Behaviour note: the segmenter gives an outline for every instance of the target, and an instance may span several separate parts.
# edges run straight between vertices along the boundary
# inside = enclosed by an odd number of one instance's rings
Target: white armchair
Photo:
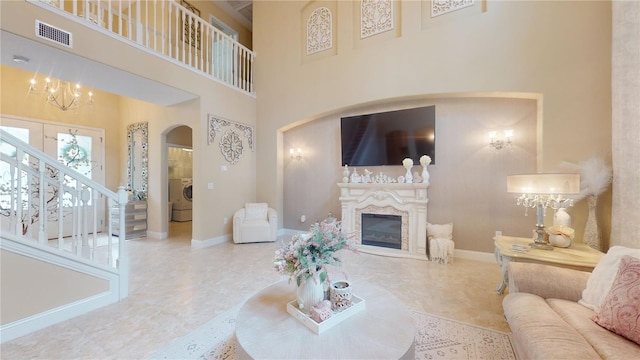
[[[277,212],[273,209],[268,207],[267,203],[246,203],[245,207],[236,211],[233,218],[233,243],[271,242],[275,241],[277,233]]]

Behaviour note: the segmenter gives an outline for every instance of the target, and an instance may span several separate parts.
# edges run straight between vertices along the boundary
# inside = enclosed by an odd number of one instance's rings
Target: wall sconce
[[[497,131],[491,131],[488,133],[489,137],[489,146],[495,150],[500,150],[512,144],[513,130],[509,129],[510,130],[504,130],[504,137],[505,138],[501,139],[497,137]]]
[[[301,160],[302,156],[302,149],[300,148],[298,148],[294,150],[294,148],[290,148],[290,152],[289,150],[291,160],[292,159]]]

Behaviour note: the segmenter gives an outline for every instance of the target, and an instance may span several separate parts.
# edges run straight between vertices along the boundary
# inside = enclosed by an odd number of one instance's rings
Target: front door
[[[105,179],[103,160],[104,156],[103,130],[78,127],[60,124],[47,123],[35,120],[6,117],[2,117],[2,123],[1,128],[62,163],[94,181],[104,185]],[[48,238],[57,238],[60,233],[64,236],[70,236],[73,232],[73,226],[83,226],[74,221],[74,211],[79,204],[76,193],[67,191],[63,192],[62,209],[62,223],[58,222],[58,208],[57,189],[50,188],[46,190],[45,199],[45,213],[48,223]],[[91,215],[95,206],[99,232],[104,224],[105,200],[101,197],[97,199],[89,198],[87,205]],[[69,188],[75,188],[75,179],[63,179],[63,185]],[[89,230],[93,229],[93,222],[94,216],[89,216],[90,221],[86,224]],[[22,194],[23,198],[34,194],[29,191]]]

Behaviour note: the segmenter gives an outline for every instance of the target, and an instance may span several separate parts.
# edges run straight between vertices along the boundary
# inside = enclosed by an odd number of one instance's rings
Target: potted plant
[[[297,234],[293,236],[291,241],[282,245],[275,253],[274,264],[277,271],[281,274],[289,277],[289,282],[295,279],[297,287],[297,296],[298,304],[303,312],[308,313],[312,307],[324,299],[325,284],[329,283],[328,267],[341,265],[341,259],[336,256],[336,252],[343,249],[356,250],[350,238],[341,231],[341,222],[333,220],[325,220],[311,225],[309,233]]]

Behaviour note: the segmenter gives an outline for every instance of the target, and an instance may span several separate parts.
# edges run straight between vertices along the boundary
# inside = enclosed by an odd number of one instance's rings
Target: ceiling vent
[[[72,48],[72,33],[58,28],[45,23],[39,20],[36,20],[35,32],[38,37],[49,40],[58,44],[66,46]]]

